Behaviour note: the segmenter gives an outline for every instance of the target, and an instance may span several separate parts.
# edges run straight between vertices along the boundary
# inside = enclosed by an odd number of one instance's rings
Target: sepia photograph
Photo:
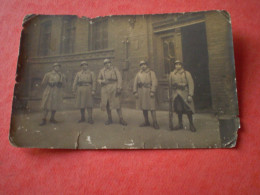
[[[237,97],[235,68],[231,21],[230,15],[225,11],[215,11],[161,14],[151,15],[132,15],[110,16],[94,18],[79,17],[71,15],[28,15],[24,19],[21,37],[14,93],[9,140],[11,144],[18,147],[35,148],[96,149],[169,149],[192,148],[231,148],[236,146],[237,132],[240,126]]]

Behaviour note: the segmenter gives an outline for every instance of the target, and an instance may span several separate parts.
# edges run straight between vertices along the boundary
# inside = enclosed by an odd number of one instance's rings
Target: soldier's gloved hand
[[[100,83],[101,84],[105,85],[106,83],[107,85],[107,81],[105,80],[101,80]]]
[[[92,95],[95,95],[95,91],[92,91]]]
[[[139,97],[138,93],[134,93],[135,97],[138,98]]]
[[[121,94],[121,89],[118,88],[116,91],[116,96],[120,96]]]
[[[154,92],[150,92],[150,96],[153,97],[154,97]]]
[[[189,95],[187,98],[187,102],[190,103],[192,102],[192,97]]]

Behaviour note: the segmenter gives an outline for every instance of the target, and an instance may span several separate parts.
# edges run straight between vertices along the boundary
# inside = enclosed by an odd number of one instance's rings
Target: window
[[[43,56],[47,56],[49,54],[51,39],[51,21],[47,21],[43,23],[42,23],[40,27],[40,38],[39,42],[38,55]]]
[[[106,19],[104,20],[99,20],[93,21],[93,22],[90,26],[90,33],[89,42],[90,42],[89,46],[89,50],[97,50],[104,49],[108,48],[108,20]]]
[[[169,74],[172,70],[173,66],[172,68],[173,63],[175,60],[175,54],[173,38],[171,37],[163,39],[163,45],[164,61],[164,66],[165,74]]]
[[[74,51],[75,32],[75,22],[76,20],[74,16],[65,16],[64,18],[63,16],[62,27],[61,45],[60,53],[64,54],[73,53]]]

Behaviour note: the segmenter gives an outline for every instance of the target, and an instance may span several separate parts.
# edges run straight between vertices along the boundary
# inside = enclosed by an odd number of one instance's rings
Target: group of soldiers
[[[81,117],[79,123],[85,122],[85,111],[87,108],[88,118],[87,122],[90,124],[94,123],[92,115],[94,103],[94,96],[96,92],[96,85],[97,83],[101,85],[101,110],[105,111],[106,110],[108,118],[104,125],[109,125],[113,123],[111,110],[116,109],[119,119],[119,123],[124,126],[128,124],[123,118],[120,98],[122,91],[122,77],[120,71],[114,66],[112,64],[110,59],[104,59],[104,67],[100,71],[97,78],[94,73],[90,70],[87,61],[80,62],[81,70],[76,75],[74,80],[72,89],[76,96],[76,106],[80,111]],[[194,105],[193,101],[194,85],[191,74],[183,68],[183,63],[180,61],[174,61],[174,70],[170,73],[169,78],[169,129],[174,130],[183,129],[183,125],[182,118],[183,114],[187,114],[192,132],[196,131],[193,121],[192,116],[194,112]],[[153,122],[152,125],[155,129],[159,129],[156,114],[156,105],[155,96],[158,84],[155,72],[150,69],[146,61],[139,62],[140,70],[136,75],[134,80],[133,93],[136,98],[136,107],[143,111],[144,121],[139,127],[146,127],[151,125],[149,121],[148,113],[150,110]],[[61,70],[61,65],[58,63],[53,63],[53,70],[45,74],[42,84],[45,88],[42,99],[43,118],[40,124],[41,126],[46,125],[48,112],[51,112],[50,123],[57,123],[54,117],[62,101],[62,87],[65,82],[65,77]],[[178,116],[178,124],[173,127],[173,112],[176,112]]]

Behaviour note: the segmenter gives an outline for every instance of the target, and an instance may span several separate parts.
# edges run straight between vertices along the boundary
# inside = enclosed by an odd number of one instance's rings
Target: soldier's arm
[[[64,88],[67,84],[67,78],[65,74],[62,74],[62,86],[64,86]]]
[[[156,77],[155,72],[151,71],[151,78],[152,82],[151,91],[152,92],[154,93],[156,90],[158,85],[158,81]]]
[[[137,86],[138,82],[137,84],[138,80],[138,73],[137,73],[134,80],[133,91],[134,94],[138,93],[137,92]]]
[[[96,77],[94,73],[95,72],[91,72],[92,78],[92,91],[95,92],[96,90]]]
[[[102,83],[104,79],[102,75],[102,71],[101,69],[98,75],[97,81],[99,84],[103,84]]]
[[[172,78],[171,80],[172,72],[170,72],[168,79],[168,85],[171,86],[172,82],[171,84]]]
[[[47,85],[49,77],[48,73],[46,74],[45,74],[41,84],[44,88],[46,85]]]
[[[122,88],[122,78],[121,74],[117,68],[115,68],[115,70],[117,78],[117,89],[121,90]]]
[[[188,84],[189,94],[191,96],[195,95],[194,94],[194,83],[193,79],[191,75],[187,70],[186,72],[186,76]]]
[[[78,73],[77,73],[74,80],[72,90],[75,91],[76,91],[78,80]]]

